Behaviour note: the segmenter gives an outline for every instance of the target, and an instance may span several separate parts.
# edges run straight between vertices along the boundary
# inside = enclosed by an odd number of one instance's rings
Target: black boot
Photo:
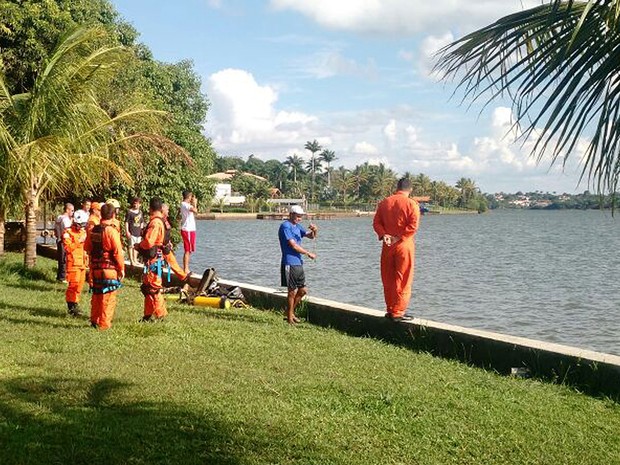
[[[82,315],[77,303],[73,302],[67,302],[68,312],[71,316],[78,317]]]

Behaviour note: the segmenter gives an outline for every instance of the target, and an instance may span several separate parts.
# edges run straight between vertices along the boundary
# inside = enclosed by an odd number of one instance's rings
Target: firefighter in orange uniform
[[[164,318],[167,314],[164,297],[162,291],[163,284],[162,275],[162,269],[165,263],[163,256],[163,252],[166,230],[162,212],[162,201],[158,198],[152,198],[149,205],[150,220],[143,234],[143,238],[141,242],[135,246],[143,259],[145,266],[145,270],[142,281],[141,290],[145,297],[144,306],[144,315],[140,321],[144,322],[160,320]]]
[[[410,179],[403,178],[398,181],[396,192],[379,203],[373,221],[373,228],[382,242],[381,265],[381,274],[384,291],[384,297],[386,305],[386,317],[398,321],[412,318],[405,314],[411,297],[411,290],[414,274],[415,243],[414,236],[418,228],[420,213],[419,203],[409,197],[412,191]]]
[[[86,212],[78,211],[74,214],[72,226],[63,233],[62,239],[66,254],[66,278],[68,282],[68,287],[66,291],[66,300],[69,314],[77,318],[82,315],[78,305],[80,299],[80,295],[84,285],[87,265],[87,257],[84,250],[84,245],[87,234],[85,229],[88,218]]]
[[[115,210],[115,216],[112,223],[114,227],[118,230],[119,233],[121,233],[121,224],[119,219],[118,219],[120,212],[120,203],[115,199],[111,198],[111,199],[106,200],[106,204],[109,204],[113,206]]]
[[[180,281],[185,282],[192,273],[185,273],[178,263],[174,254],[174,249],[170,237],[170,232],[172,227],[168,219],[169,211],[169,207],[165,202],[162,206],[162,213],[164,222],[165,230],[164,247],[162,251],[163,253],[163,257],[167,263],[170,269],[176,275]]]
[[[98,202],[91,202],[90,215],[87,223],[86,232],[90,232],[94,226],[100,224],[101,218],[101,204]]]
[[[112,205],[106,204],[101,207],[101,223],[93,228],[86,238],[85,248],[90,256],[90,276],[92,296],[91,301],[91,313],[90,320],[93,327],[102,330],[110,329],[116,306],[117,291],[121,286],[121,282],[125,274],[125,265],[120,234],[113,225],[115,211]]]

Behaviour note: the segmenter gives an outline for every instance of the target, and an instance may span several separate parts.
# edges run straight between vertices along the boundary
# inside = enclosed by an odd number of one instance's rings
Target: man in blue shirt
[[[300,321],[295,315],[295,309],[299,304],[307,292],[303,267],[303,261],[301,256],[305,255],[312,259],[316,259],[316,254],[306,250],[300,245],[303,237],[314,239],[317,234],[317,227],[313,224],[309,224],[309,231],[306,231],[301,224],[304,212],[301,206],[293,205],[289,211],[289,218],[282,223],[279,229],[278,234],[282,254],[281,267],[281,285],[288,288],[288,293],[286,317],[289,324],[295,324]]]

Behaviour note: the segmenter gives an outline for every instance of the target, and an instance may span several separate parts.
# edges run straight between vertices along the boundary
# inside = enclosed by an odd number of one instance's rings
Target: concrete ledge
[[[333,301],[316,297],[307,297],[304,304],[309,323],[334,328],[351,335],[371,337],[430,353],[437,356],[460,360],[466,363],[496,371],[501,374],[510,374],[513,368],[526,368],[530,376],[569,385],[589,394],[609,396],[620,400],[620,356],[481,330],[473,329],[416,318],[411,322],[396,323],[385,318],[383,311]],[[283,309],[286,303],[286,293],[275,289],[228,280],[220,279],[221,284],[240,287],[248,302],[256,308],[269,309]],[[37,252],[55,259],[55,248],[42,245]],[[139,277],[142,273],[142,267],[132,267],[127,265],[127,274]],[[194,274],[189,282],[196,287],[202,276]],[[179,283],[173,277],[173,284]]]

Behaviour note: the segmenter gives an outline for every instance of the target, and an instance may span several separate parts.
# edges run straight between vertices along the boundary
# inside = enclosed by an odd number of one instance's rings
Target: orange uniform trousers
[[[167,314],[166,306],[163,292],[162,294],[163,282],[162,277],[155,271],[148,271],[142,276],[143,292],[145,296],[144,305],[144,316],[148,317],[152,316],[156,318],[164,318]]]
[[[408,307],[411,296],[411,291],[414,275],[415,244],[413,239],[404,239],[390,246],[383,244],[381,256],[381,274],[384,290],[384,296],[386,304],[386,311],[395,318],[402,317],[405,313]]]
[[[99,293],[94,289],[91,299],[91,310],[90,321],[94,324],[101,330],[105,330],[111,327],[115,311],[117,299],[117,290],[105,293]],[[118,280],[118,272],[114,269],[91,269],[90,278],[96,280],[104,279],[113,280]]]
[[[66,292],[66,302],[75,303],[79,303],[80,299],[81,292],[85,283],[86,277],[86,269],[84,268],[70,267],[72,268],[67,269],[66,278],[68,282],[68,286]]]
[[[111,326],[115,311],[117,298],[117,291],[113,291],[105,294],[92,294],[91,301],[91,314],[90,321],[97,325],[98,329],[103,330],[109,329]]]

